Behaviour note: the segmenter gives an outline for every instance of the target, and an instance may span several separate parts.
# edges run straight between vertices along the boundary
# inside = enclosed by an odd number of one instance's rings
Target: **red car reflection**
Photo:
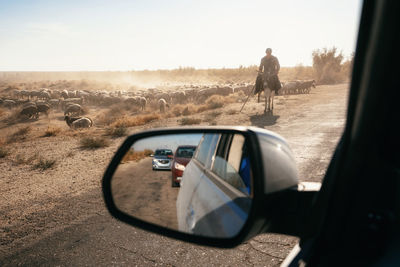
[[[180,185],[180,182],[182,178],[183,172],[184,171],[186,166],[190,161],[196,148],[196,146],[184,145],[186,146],[178,146],[174,155],[174,159],[173,160],[171,169],[172,177],[172,187],[176,187]]]

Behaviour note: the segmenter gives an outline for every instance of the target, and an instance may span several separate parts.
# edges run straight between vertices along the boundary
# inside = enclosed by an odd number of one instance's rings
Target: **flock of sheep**
[[[37,90],[22,90],[16,89],[10,92],[7,97],[0,98],[0,106],[11,108],[16,107],[21,107],[19,115],[28,119],[38,119],[40,114],[44,114],[48,117],[48,112],[52,109],[56,109],[64,111],[65,121],[71,128],[87,128],[93,126],[93,119],[81,116],[84,112],[83,106],[88,105],[102,107],[106,107],[117,104],[126,104],[133,107],[137,107],[140,110],[146,110],[146,106],[150,104],[158,109],[162,114],[172,104],[181,104],[190,103],[201,104],[208,98],[213,95],[219,95],[226,96],[241,91],[246,95],[252,90],[253,84],[241,84],[232,84],[228,86],[188,86],[177,88],[170,90],[163,90],[152,88],[144,90],[128,91],[70,90],[51,89],[45,88]],[[280,92],[283,94],[308,93],[311,87],[315,87],[315,81],[297,81],[284,84]]]

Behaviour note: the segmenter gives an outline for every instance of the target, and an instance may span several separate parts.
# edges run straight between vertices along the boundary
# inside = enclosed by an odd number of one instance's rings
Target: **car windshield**
[[[156,150],[155,155],[158,156],[169,156],[173,155],[172,150],[166,149],[162,149],[164,150]]]
[[[346,123],[348,99],[362,0],[322,1],[259,0],[147,1],[41,1],[25,0],[21,1],[0,1],[0,185],[1,190],[0,213],[0,265],[51,265],[70,262],[74,265],[127,265],[131,262],[140,265],[277,265],[296,243],[291,237],[262,235],[231,252],[197,246],[131,229],[104,214],[104,201],[99,193],[104,171],[126,136],[135,133],[164,128],[197,127],[202,128],[232,125],[263,128],[283,136],[292,150],[300,182],[322,182]],[[150,216],[173,222],[176,218],[155,208],[151,201],[156,198],[174,208],[179,187],[170,187],[171,170],[151,172],[153,163],[167,162],[174,168],[172,159],[178,147],[199,144],[179,136],[180,143],[163,136],[154,139],[148,147],[135,147],[130,156],[136,160],[120,166],[143,164],[137,186],[144,203],[134,206]],[[215,152],[220,137],[207,130],[208,136],[188,164],[214,168]],[[149,174],[157,177],[150,194],[143,183]],[[228,159],[228,163],[237,168],[241,160],[234,160]],[[271,157],[271,165],[276,165],[279,159]],[[260,72],[263,83],[256,83]],[[256,158],[252,167],[263,160]],[[182,160],[177,163],[183,166],[188,160]],[[224,174],[231,170],[224,166]]]
[[[190,158],[192,157],[194,152],[196,148],[194,147],[185,147],[181,148],[178,148],[176,155],[176,157],[186,158]]]

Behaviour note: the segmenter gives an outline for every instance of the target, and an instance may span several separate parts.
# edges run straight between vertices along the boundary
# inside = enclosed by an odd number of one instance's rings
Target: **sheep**
[[[49,104],[41,103],[36,105],[38,106],[37,107],[38,113],[41,112],[46,114],[46,116],[48,116],[48,112],[50,108],[50,105]]]
[[[162,98],[158,100],[159,108],[160,108],[160,112],[163,113],[165,112],[165,107],[168,107],[169,109],[169,106],[165,99]]]
[[[146,98],[144,97],[139,97],[139,102],[141,109],[141,110],[145,110],[147,102]]]
[[[64,120],[65,120],[68,126],[73,129],[84,128],[89,128],[93,126],[93,120],[88,117],[75,117],[65,116]]]
[[[82,107],[78,104],[73,104],[69,105],[66,109],[64,113],[64,117],[65,115],[69,115],[74,114],[79,116],[79,115],[83,113],[83,111]]]
[[[7,99],[3,101],[3,105],[8,108],[11,108],[16,107],[17,103],[13,100],[11,100]]]
[[[27,116],[29,120],[31,118],[35,118],[37,119],[39,117],[38,110],[36,106],[37,105],[30,105],[23,108],[20,113],[21,116]]]
[[[61,93],[61,96],[65,99],[69,98],[68,91],[67,90],[63,90]]]

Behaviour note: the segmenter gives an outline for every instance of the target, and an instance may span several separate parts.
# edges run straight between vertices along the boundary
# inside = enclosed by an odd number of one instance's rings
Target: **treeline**
[[[7,82],[57,81],[64,80],[98,81],[119,84],[134,84],[148,86],[162,84],[196,84],[219,83],[223,84],[230,83],[253,83],[257,75],[258,65],[246,66],[248,67],[213,69],[196,69],[192,67],[181,67],[171,70],[152,70],[130,71],[91,71],[69,72],[0,72],[0,82]],[[343,54],[334,47],[329,49],[325,48],[316,50],[312,52],[313,66],[308,66],[298,65],[294,67],[282,67],[279,76],[282,81],[314,79],[320,84],[331,84],[345,82],[349,81],[353,62],[354,54],[346,61]]]

